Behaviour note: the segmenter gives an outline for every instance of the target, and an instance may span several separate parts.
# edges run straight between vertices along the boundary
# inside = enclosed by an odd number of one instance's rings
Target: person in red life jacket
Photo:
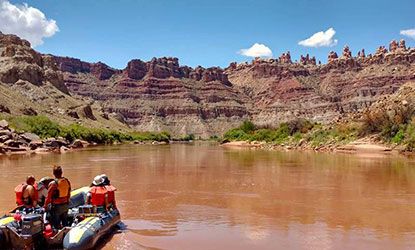
[[[26,179],[26,183],[23,183],[19,185],[15,188],[16,198],[16,204],[19,206],[23,206],[27,208],[32,208],[37,206],[38,194],[36,186],[35,179],[33,176],[28,176]]]
[[[115,209],[116,209],[115,191],[118,190],[113,186],[112,186],[108,177],[104,174],[101,175],[101,176],[103,179],[103,184],[106,189],[108,193],[106,205],[107,207],[107,209],[111,207]]]
[[[48,187],[48,194],[43,207],[50,211],[51,221],[52,226],[57,229],[61,227],[68,226],[68,221],[67,219],[69,207],[69,202],[71,189],[71,185],[68,179],[62,176],[63,172],[61,166],[53,166],[53,174],[56,178],[52,181],[51,181]]]
[[[105,175],[99,175],[94,178],[94,180],[91,185],[91,188],[87,196],[87,203],[96,206],[98,211],[109,210],[107,209],[116,208],[115,198],[115,194],[116,188],[111,185],[107,176]]]

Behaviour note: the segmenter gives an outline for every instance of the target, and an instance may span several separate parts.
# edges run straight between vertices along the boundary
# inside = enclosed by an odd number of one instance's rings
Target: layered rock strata
[[[174,135],[194,134],[204,138],[214,135],[220,135],[228,129],[239,125],[243,120],[250,119],[259,125],[274,126],[279,123],[297,118],[304,118],[325,123],[336,120],[348,113],[353,113],[361,110],[380,98],[392,94],[404,83],[415,79],[415,49],[407,48],[404,41],[392,41],[387,50],[385,46],[379,47],[374,54],[367,54],[363,48],[354,55],[347,45],[339,55],[334,51],[330,52],[327,64],[317,63],[315,57],[301,56],[298,64],[292,61],[290,52],[283,53],[279,58],[263,59],[257,58],[249,63],[231,63],[225,70],[218,67],[204,68],[199,66],[195,68],[180,65],[178,59],[169,57],[155,58],[147,62],[137,59],[131,60],[124,69],[114,69],[101,62],[89,63],[74,58],[42,55],[31,49],[29,43],[15,36],[0,34],[0,80],[7,90],[16,91],[32,100],[49,100],[52,96],[53,105],[45,101],[51,108],[41,110],[33,109],[40,114],[47,112],[59,112],[72,121],[88,120],[106,123],[115,120],[137,130],[156,131],[168,131]],[[8,103],[0,103],[8,113],[14,113],[15,109],[8,109]]]

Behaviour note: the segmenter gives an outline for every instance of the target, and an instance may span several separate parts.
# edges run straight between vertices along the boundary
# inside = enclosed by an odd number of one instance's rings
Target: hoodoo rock
[[[316,65],[316,58],[314,56],[310,58],[309,54],[306,54],[306,56],[301,55],[300,58],[300,64],[305,65]]]
[[[350,59],[352,58],[352,54],[350,50],[349,46],[346,45],[343,49],[342,55],[342,59]]]
[[[376,51],[375,55],[379,55],[382,56],[386,54],[388,52],[385,46],[380,46]]]
[[[399,43],[399,46],[398,46],[400,50],[405,51],[406,51],[406,44],[404,39],[401,39]]]
[[[282,54],[279,58],[278,60],[282,63],[284,63],[288,64],[292,63],[290,52],[291,51],[287,51],[287,52]]]
[[[333,51],[330,51],[328,55],[328,63],[330,63],[336,60],[338,57],[337,53]]]
[[[362,59],[364,59],[366,57],[365,52],[365,51],[363,48],[362,50],[358,52],[357,57],[357,58]]]
[[[398,48],[398,44],[396,40],[392,40],[389,44],[389,51],[393,53],[394,51],[395,53]]]

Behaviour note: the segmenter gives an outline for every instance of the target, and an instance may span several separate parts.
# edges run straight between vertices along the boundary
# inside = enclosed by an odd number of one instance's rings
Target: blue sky
[[[184,0],[180,1],[164,0],[141,1],[125,0],[114,1],[106,0],[97,1],[87,0],[33,0],[19,1],[9,0],[13,5],[25,3],[43,12],[47,19],[54,19],[59,29],[53,36],[43,39],[44,43],[35,47],[41,52],[74,57],[91,62],[100,61],[117,68],[124,68],[128,61],[134,58],[148,60],[153,57],[170,56],[179,57],[181,65],[198,66],[226,66],[233,61],[250,61],[251,58],[238,54],[238,50],[250,48],[254,43],[264,44],[271,49],[275,58],[289,49],[294,60],[302,54],[309,53],[316,56],[318,60],[325,62],[329,51],[334,50],[340,53],[344,45],[348,43],[354,55],[360,48],[365,48],[366,53],[371,53],[380,45],[387,45],[390,40],[404,38],[399,31],[415,28],[415,0],[391,1],[376,0],[370,1],[301,0],[281,1],[241,0],[237,1],[213,0],[198,1],[194,0]],[[325,31],[332,27],[336,32],[334,38],[338,41],[336,46],[315,48],[302,46],[297,43],[320,31]],[[407,46],[415,46],[415,40],[406,36]]]

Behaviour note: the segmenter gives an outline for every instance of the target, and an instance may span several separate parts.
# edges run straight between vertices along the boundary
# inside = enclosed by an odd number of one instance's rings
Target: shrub
[[[284,142],[290,135],[290,129],[286,123],[283,123],[277,128],[273,134],[272,139],[273,142],[280,143]]]
[[[237,128],[236,129],[232,129],[226,132],[223,137],[224,137],[225,140],[247,140],[249,139],[248,135],[241,129]]]
[[[302,133],[298,132],[296,132],[293,136],[293,141],[298,142],[303,138]]]
[[[273,135],[273,131],[269,129],[260,129],[256,131],[255,132],[251,137],[250,135],[250,140],[253,141],[266,141],[268,142],[272,141]]]
[[[311,122],[305,119],[299,118],[301,119],[295,119],[286,123],[289,129],[290,136],[291,135],[293,135],[298,132],[302,133],[306,133],[310,131],[314,126],[314,123]]]
[[[10,119],[10,125],[18,131],[35,133],[42,138],[51,137],[56,137],[60,135],[61,131],[61,127],[57,123],[53,122],[48,118],[44,116],[17,116],[19,117],[14,117]]]
[[[248,133],[253,132],[256,128],[256,126],[250,121],[244,121],[240,127],[238,128],[241,130],[245,132],[246,133]]]
[[[92,142],[103,144],[117,142],[137,140],[144,141],[152,140],[155,141],[169,141],[171,137],[169,133],[165,132],[158,133],[144,132],[125,133],[117,131],[93,128],[88,128],[78,124],[74,124],[67,126],[61,126],[45,116],[20,116],[18,117],[13,117],[9,119],[10,125],[18,131],[23,132],[23,131],[38,134],[41,138],[54,137],[62,137],[69,141],[73,141],[76,139],[80,139]]]
[[[312,142],[310,143],[314,146],[319,146],[325,143],[331,138],[330,133],[328,130],[320,129],[315,131],[309,136],[308,140]]]
[[[213,135],[212,137],[211,135],[209,139],[213,141],[219,141],[220,139],[217,135]]]
[[[391,140],[391,142],[398,144],[400,144],[405,139],[405,135],[404,128],[399,129],[398,131]]]
[[[191,141],[195,140],[195,135],[193,134],[189,134],[184,136],[178,139],[181,141]]]
[[[386,140],[390,140],[397,134],[401,127],[401,125],[405,125],[410,122],[414,114],[414,110],[415,110],[413,105],[408,105],[396,104],[390,108],[383,107],[366,111],[363,115],[363,124],[361,128],[360,134],[364,135],[372,133],[378,133],[380,132],[382,136],[384,136]]]

